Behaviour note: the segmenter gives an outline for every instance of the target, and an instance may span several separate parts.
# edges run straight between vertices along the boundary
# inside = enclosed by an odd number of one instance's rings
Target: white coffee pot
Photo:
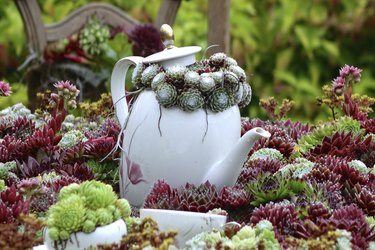
[[[173,187],[178,187],[187,183],[198,185],[208,180],[218,188],[234,185],[247,158],[248,153],[255,142],[260,138],[268,138],[271,134],[261,128],[254,128],[247,132],[241,138],[241,121],[239,109],[237,104],[221,112],[215,112],[201,108],[192,112],[187,112],[175,107],[166,108],[158,104],[154,91],[145,88],[137,97],[133,104],[130,113],[125,98],[125,80],[128,68],[141,63],[146,64],[156,63],[165,69],[178,65],[187,66],[196,63],[195,54],[202,49],[197,46],[191,46],[178,48],[173,46],[173,35],[170,27],[163,25],[161,29],[161,35],[167,48],[163,51],[156,53],[145,58],[136,56],[122,58],[116,64],[113,70],[111,80],[111,91],[117,117],[124,131],[120,168],[120,190],[121,196],[127,199],[132,205],[140,207],[156,180],[163,179]]]

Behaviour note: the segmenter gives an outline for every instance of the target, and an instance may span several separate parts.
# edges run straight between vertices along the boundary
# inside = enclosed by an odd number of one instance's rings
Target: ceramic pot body
[[[187,241],[196,235],[202,232],[210,232],[213,228],[219,229],[225,225],[227,217],[223,215],[210,214],[206,213],[190,212],[173,210],[151,209],[140,209],[140,217],[143,218],[149,216],[157,222],[160,230],[162,231],[171,230],[176,230],[178,233],[176,237],[176,246],[181,250],[185,245],[186,241]]]
[[[110,224],[101,227],[97,227],[95,231],[91,233],[87,233],[79,232],[71,235],[70,239],[61,242],[57,241],[53,241],[48,234],[48,228],[44,232],[44,242],[46,249],[51,250],[82,250],[89,249],[90,245],[94,247],[98,245],[107,244],[120,243],[123,235],[127,235],[127,230],[125,222],[121,219],[120,219]]]
[[[240,113],[238,107],[234,106],[222,112],[215,113],[201,109],[193,112],[185,112],[177,108],[165,108],[160,106],[156,100],[154,92],[145,90],[141,93],[133,105],[125,130],[120,170],[121,184],[121,196],[129,200],[132,205],[141,206],[145,198],[156,180],[163,179],[174,188],[183,185],[187,182],[198,185],[202,183],[204,178],[210,167],[223,159],[239,140],[241,127],[240,120]]]

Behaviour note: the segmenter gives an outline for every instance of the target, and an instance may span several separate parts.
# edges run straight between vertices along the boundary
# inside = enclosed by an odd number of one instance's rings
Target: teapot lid
[[[174,46],[174,36],[172,28],[167,24],[163,24],[160,29],[160,36],[162,41],[166,48],[162,51],[158,52],[147,57],[142,61],[145,63],[160,63],[162,66],[167,68],[172,66],[177,65],[187,66],[195,63],[195,54],[199,52],[202,48],[198,46],[194,46],[178,47]]]

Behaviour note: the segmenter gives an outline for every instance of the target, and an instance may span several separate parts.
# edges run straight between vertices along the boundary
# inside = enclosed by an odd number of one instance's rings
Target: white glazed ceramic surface
[[[44,244],[47,250],[81,250],[87,249],[91,246],[96,246],[100,244],[105,244],[120,243],[123,235],[127,234],[127,230],[125,222],[121,219],[120,219],[110,224],[101,227],[97,227],[95,231],[89,234],[81,232],[76,233],[71,235],[70,239],[60,244],[56,245],[57,247],[55,249],[55,243],[48,235],[48,228],[44,232]]]
[[[262,137],[269,137],[270,133],[260,128],[254,128],[248,132],[240,139],[241,124],[239,108],[234,106],[217,113],[200,109],[193,112],[185,112],[176,107],[166,108],[160,106],[156,99],[154,91],[144,90],[140,93],[132,107],[130,115],[125,98],[125,88],[124,84],[128,68],[151,58],[153,62],[159,62],[165,67],[175,65],[182,65],[186,66],[195,62],[194,54],[199,47],[190,47],[176,56],[168,51],[165,57],[161,56],[163,53],[145,58],[135,56],[123,58],[117,62],[112,73],[111,82],[111,91],[117,117],[123,129],[125,128],[120,167],[120,188],[121,196],[129,200],[132,205],[140,207],[156,180],[163,179],[173,187],[184,185],[188,182],[197,185],[207,181],[219,187],[234,185],[249,151],[256,140]]]
[[[187,182],[198,185],[202,183],[203,179],[211,166],[222,160],[238,141],[240,137],[240,115],[238,107],[234,106],[220,113],[206,112],[202,109],[192,112],[184,112],[177,108],[160,108],[153,91],[143,91],[139,96],[133,106],[125,131],[121,168],[121,196],[127,198],[134,206],[140,206],[156,180],[163,179],[173,187],[177,187],[183,185]]]
[[[178,233],[176,237],[177,242],[177,247],[182,248],[185,246],[186,241],[190,239],[194,236],[202,232],[206,231],[210,231],[215,228],[220,229],[226,222],[226,216],[213,214],[193,212],[180,211],[174,210],[150,209],[140,209],[140,217],[143,218],[149,216],[157,222],[159,227],[160,231],[172,230],[176,230]]]

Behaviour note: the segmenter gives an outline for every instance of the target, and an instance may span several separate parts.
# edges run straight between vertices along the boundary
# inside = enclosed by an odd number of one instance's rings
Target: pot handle
[[[124,128],[127,117],[129,112],[128,107],[125,96],[125,81],[127,72],[129,67],[136,64],[141,63],[144,59],[143,57],[135,56],[126,57],[121,59],[116,63],[114,68],[112,72],[111,81],[111,91],[113,104],[115,108],[116,115],[119,121],[122,128]]]

